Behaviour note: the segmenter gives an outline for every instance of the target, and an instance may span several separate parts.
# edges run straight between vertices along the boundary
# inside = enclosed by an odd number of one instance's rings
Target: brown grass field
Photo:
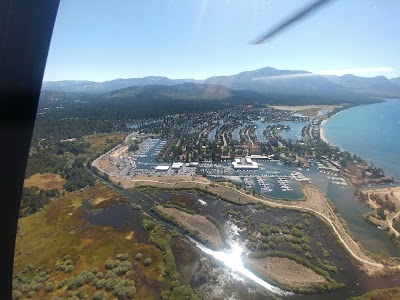
[[[118,168],[114,165],[112,164],[108,158],[103,158],[101,159],[100,159],[98,163],[99,163],[100,167],[107,172],[111,174],[115,174],[118,173]]]
[[[158,205],[157,209],[168,214],[176,217],[177,221],[185,227],[195,231],[198,231],[201,238],[207,241],[216,246],[222,246],[223,242],[221,236],[217,227],[209,220],[204,216],[196,214],[192,215],[188,213],[182,211],[175,208],[169,208]]]
[[[281,284],[285,285],[289,287],[307,287],[313,284],[322,283],[326,281],[326,279],[311,269],[304,266],[294,261],[287,258],[273,257],[266,257],[268,258],[256,259],[248,259],[248,262],[259,272],[269,278]]]
[[[313,117],[317,116],[319,111],[322,109],[329,110],[333,110],[338,107],[342,107],[342,105],[305,105],[301,106],[271,106],[272,108],[281,110],[285,110],[302,113],[302,115]]]
[[[84,137],[85,141],[89,143],[90,145],[90,150],[93,150],[94,152],[98,152],[102,150],[108,146],[110,144],[117,142],[121,142],[124,140],[125,136],[124,134],[111,134],[99,133],[101,134],[97,134],[89,135]]]
[[[27,179],[25,179],[24,184],[25,187],[29,187],[36,186],[42,189],[55,189],[62,190],[63,186],[66,181],[65,179],[61,178],[61,176],[57,174],[51,173],[45,173],[41,174],[36,174]]]
[[[46,281],[55,283],[75,275],[82,271],[96,267],[105,274],[107,270],[103,266],[108,259],[115,259],[116,253],[129,253],[129,261],[133,262],[133,273],[137,291],[135,299],[154,299],[159,296],[160,290],[168,289],[169,284],[163,280],[164,269],[163,254],[155,245],[148,243],[137,243],[133,230],[129,228],[119,230],[108,226],[94,226],[87,223],[85,210],[82,206],[82,200],[91,199],[96,203],[98,199],[111,197],[118,198],[118,194],[101,183],[81,191],[73,192],[61,197],[50,203],[41,211],[19,220],[19,231],[17,235],[14,266],[14,273],[17,274],[29,264],[33,264],[36,268],[40,267],[42,270],[51,269],[50,278]],[[55,263],[68,254],[75,268],[71,273],[56,272]],[[43,287],[34,295],[32,299],[50,299],[54,296],[68,296],[68,291],[66,286],[60,289],[55,289],[53,293],[46,294]],[[152,264],[147,267],[143,267],[143,260],[135,262],[134,257],[139,252],[143,254],[143,259],[147,257],[152,259]],[[84,285],[91,300],[96,289],[90,285]],[[27,272],[24,276],[34,276]],[[152,290],[155,286],[159,290]],[[27,294],[22,298],[26,299]]]

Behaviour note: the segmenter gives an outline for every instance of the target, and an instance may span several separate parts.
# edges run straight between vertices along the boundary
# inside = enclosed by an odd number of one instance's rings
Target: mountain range
[[[227,99],[232,97],[236,98],[240,96],[239,91],[248,98],[259,99],[264,98],[268,102],[293,102],[297,98],[299,103],[323,103],[350,102],[378,100],[388,98],[400,98],[400,78],[388,79],[384,76],[372,77],[359,77],[354,75],[332,76],[324,76],[301,70],[280,70],[273,68],[268,67],[257,70],[242,72],[235,75],[210,77],[204,80],[184,79],[170,79],[166,77],[152,76],[141,78],[119,79],[104,82],[82,81],[43,81],[42,91],[46,90],[79,93],[99,94],[106,98],[123,98],[136,97],[143,93],[148,96],[152,93],[152,97],[164,97],[174,99],[193,99],[197,100],[206,99]]]

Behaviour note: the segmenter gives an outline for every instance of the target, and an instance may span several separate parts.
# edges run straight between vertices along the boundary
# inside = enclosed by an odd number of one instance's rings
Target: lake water
[[[400,100],[391,100],[386,102],[355,107],[341,112],[335,115],[326,122],[323,127],[325,136],[330,143],[350,152],[359,155],[378,166],[383,168],[388,174],[400,180]]]
[[[331,144],[338,146],[342,149],[361,156],[375,165],[384,169],[386,173],[400,179],[400,100],[391,100],[383,103],[361,106],[352,108],[339,113],[334,116],[325,123],[323,127],[325,136]],[[367,206],[355,198],[352,194],[354,188],[348,187],[344,189],[339,189],[335,186],[331,185],[326,185],[322,182],[318,183],[318,178],[314,181],[321,189],[325,190],[329,198],[334,202],[335,206],[341,215],[346,221],[349,227],[353,233],[366,249],[376,253],[383,251],[393,256],[400,256],[400,252],[380,230],[362,220],[361,215],[371,210]]]

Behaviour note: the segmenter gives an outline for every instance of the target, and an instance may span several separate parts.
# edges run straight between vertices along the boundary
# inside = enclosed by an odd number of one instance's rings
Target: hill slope
[[[53,90],[67,92],[91,93],[102,94],[107,93],[114,90],[121,89],[133,86],[160,85],[174,85],[185,82],[191,82],[191,79],[186,80],[182,79],[173,80],[165,77],[153,76],[141,78],[117,79],[103,82],[83,81],[47,81],[43,82],[42,90]]]
[[[371,77],[360,77],[350,74],[340,76],[325,76],[331,81],[342,86],[350,88],[357,93],[371,96],[382,97],[400,97],[400,85],[396,84],[396,82],[400,83],[399,78],[394,79],[390,80],[383,76]]]
[[[103,82],[83,81],[49,81],[43,82],[42,91],[49,90],[55,91],[98,94],[99,95],[130,87],[163,86],[174,86],[184,83],[208,84],[214,86],[223,86],[232,90],[253,91],[268,97],[274,101],[286,96],[286,100],[290,102],[296,101],[303,103],[359,102],[369,102],[368,96],[374,99],[396,98],[400,97],[400,78],[394,78],[390,80],[382,76],[372,78],[360,77],[352,75],[334,76],[324,76],[301,70],[280,70],[269,67],[260,69],[242,72],[235,75],[211,77],[205,80],[183,79],[170,79],[166,77],[152,76],[141,78],[117,79]],[[190,91],[186,91],[186,99],[208,99],[214,92],[212,87],[208,89],[198,89],[199,95],[195,95]],[[183,86],[176,91],[165,91],[164,95],[169,97],[176,98],[184,97],[185,93],[184,89],[189,87]],[[219,100],[223,92],[219,87]],[[146,88],[141,91],[147,93]]]

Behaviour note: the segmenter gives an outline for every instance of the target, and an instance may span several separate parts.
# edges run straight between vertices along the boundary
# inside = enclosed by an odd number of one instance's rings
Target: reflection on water
[[[192,239],[191,239],[201,251],[224,263],[225,266],[241,276],[250,280],[256,283],[275,294],[282,296],[289,296],[294,294],[281,289],[268,283],[257,276],[249,270],[244,267],[241,255],[244,251],[244,247],[241,245],[240,236],[241,229],[230,221],[225,223],[226,233],[228,237],[229,243],[230,248],[226,250],[218,251],[213,250],[208,248],[203,245]]]
[[[224,251],[215,251],[208,248],[194,241],[197,247],[205,253],[212,256],[216,259],[224,263],[225,266],[260,285],[275,294],[282,296],[287,296],[292,295],[292,293],[285,291],[266,282],[245,268],[242,261],[241,256],[243,249],[240,245],[236,243],[232,245],[230,250]]]

